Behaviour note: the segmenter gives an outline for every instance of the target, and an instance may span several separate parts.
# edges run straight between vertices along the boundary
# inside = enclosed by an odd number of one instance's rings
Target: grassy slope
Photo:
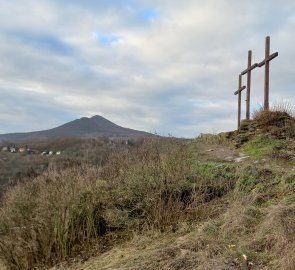
[[[153,230],[143,234],[135,234],[133,239],[83,263],[72,264],[67,268],[65,265],[57,269],[181,269],[295,269],[295,257],[293,253],[295,245],[295,173],[292,169],[292,162],[271,158],[273,146],[278,143],[269,144],[267,149],[263,143],[258,157],[257,152],[262,142],[256,139],[245,145],[246,152],[251,155],[251,159],[241,164],[231,164],[236,170],[234,177],[237,177],[234,189],[226,195],[203,204],[200,208],[194,210],[194,217],[180,225],[177,231],[169,230],[162,233]],[[212,161],[212,151],[202,157],[202,166],[197,170],[209,179],[213,176],[217,178],[223,174],[229,174],[228,163]],[[211,149],[226,149],[224,145],[219,145],[214,144],[206,146]],[[247,255],[247,261],[243,260],[243,255]],[[267,164],[260,159],[267,159]]]
[[[69,238],[70,242],[63,236],[58,239],[61,243],[50,240],[56,254],[42,246],[49,259],[45,264],[49,265],[51,260],[58,261],[64,258],[69,260],[53,269],[222,269],[295,269],[295,181],[293,139],[277,141],[262,137],[254,137],[241,147],[250,157],[241,163],[229,162],[221,153],[238,155],[228,148],[228,140],[220,136],[203,140],[185,144],[172,141],[156,143],[139,149],[135,153],[124,153],[113,156],[104,166],[98,182],[93,181],[97,174],[96,170],[74,171],[69,170],[61,173],[48,174],[29,184],[19,187],[7,197],[6,206],[1,214],[7,221],[2,221],[1,228],[14,225],[16,217],[21,219],[22,211],[17,217],[13,207],[17,210],[29,197],[23,196],[24,191],[29,192],[34,188],[36,199],[30,197],[29,203],[35,204],[32,214],[41,213],[40,218],[50,221],[51,214],[44,212],[48,207],[48,203],[56,207],[56,216],[59,227],[52,227],[62,234],[69,227],[62,227],[71,216],[59,222],[59,213],[65,213],[70,206],[74,214],[71,222],[80,226],[77,221],[81,214],[88,214],[91,222],[91,208],[95,209],[97,200],[105,207],[100,210],[112,229],[109,233],[107,245],[94,251],[97,243],[94,243],[92,251],[82,250],[77,257],[74,247],[67,246],[72,242],[84,240],[83,234],[92,232],[79,230]],[[36,247],[35,234],[44,228],[51,232],[51,227],[42,227],[44,222],[40,222],[32,232],[24,227],[24,236],[20,230],[7,237],[13,237],[17,234],[18,239],[26,239],[28,247]],[[26,254],[27,260],[23,259],[26,248],[19,246],[20,251],[11,249],[23,265],[36,257],[41,265],[40,250],[36,249],[36,255]],[[187,204],[176,194],[183,194],[182,191],[194,191],[194,200]],[[44,198],[48,192],[42,191],[50,181],[49,192],[51,201],[46,202]],[[59,190],[71,191],[71,196],[60,199]],[[117,232],[121,230],[128,237],[122,238]],[[13,247],[4,242],[3,247]],[[84,200],[89,200],[88,204],[83,205]],[[76,198],[82,195],[83,201]],[[81,233],[81,238],[75,238]],[[98,238],[99,243],[104,238]],[[26,207],[31,207],[27,202]]]

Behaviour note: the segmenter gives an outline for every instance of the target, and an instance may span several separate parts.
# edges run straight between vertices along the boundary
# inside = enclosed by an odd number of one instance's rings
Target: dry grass
[[[278,138],[295,138],[295,126],[294,109],[291,103],[279,103],[270,108],[270,110],[265,110],[261,108],[253,113],[253,119],[256,124],[258,129],[259,129],[265,134],[270,134]]]
[[[249,242],[248,249],[252,248],[257,252],[264,252],[268,253],[273,256],[273,260],[270,265],[274,269],[295,269],[295,256],[294,252],[295,244],[295,204],[288,205],[282,204],[277,204],[279,205],[272,206],[267,209],[267,214],[262,223],[258,227],[256,231],[254,236],[254,240]]]
[[[139,147],[115,151],[108,155],[103,167],[87,166],[74,167],[63,170],[56,169],[45,173],[34,180],[17,185],[6,194],[0,213],[0,260],[4,261],[9,269],[33,269],[33,267],[47,267],[74,257],[83,262],[95,253],[97,257],[85,263],[60,266],[60,269],[210,269],[241,269],[242,263],[247,263],[250,269],[294,269],[295,216],[294,178],[282,170],[264,168],[259,165],[218,163],[198,159],[194,143],[174,139],[164,140],[158,139],[147,140]],[[243,254],[249,258],[246,262],[242,259]]]
[[[119,239],[126,237],[134,230],[139,231],[153,228],[162,231],[166,228],[175,229],[180,221],[185,219],[193,200],[187,200],[183,193],[184,189],[189,191],[188,198],[193,198],[192,189],[187,189],[187,177],[191,175],[193,156],[193,152],[187,148],[187,143],[176,140],[163,142],[156,139],[148,141],[141,147],[120,152],[113,152],[108,158],[108,163],[100,169],[90,166],[81,166],[64,169],[51,170],[33,180],[19,184],[8,191],[3,200],[3,206],[0,211],[0,256],[10,269],[30,269],[34,266],[51,265],[83,252],[87,252],[95,239],[100,250],[110,246]]]
[[[294,117],[295,109],[295,107],[293,103],[289,100],[283,100],[275,102],[274,102],[271,107],[271,111],[277,111],[284,112],[293,117]]]
[[[180,230],[175,233],[159,233],[151,231],[143,235],[135,235],[133,239],[103,254],[96,258],[92,258],[87,262],[76,265],[71,265],[67,267],[60,267],[55,269],[86,269],[90,270],[99,269],[137,269],[168,270],[213,269],[219,269],[230,270],[239,269],[239,263],[233,263],[227,260],[223,255],[224,247],[213,235],[207,235],[202,228],[198,229],[193,225],[182,224]]]
[[[294,233],[295,227],[294,210],[294,206],[284,206],[280,204],[275,206],[264,207],[260,207],[253,203],[253,196],[249,197],[240,206],[236,204],[226,213],[224,222],[221,229],[224,238],[223,242],[227,239],[234,243],[234,247],[232,255],[237,256],[237,254],[245,254],[253,266],[249,269],[294,269]],[[240,211],[234,209],[240,209]]]
[[[295,107],[293,103],[291,101],[287,100],[282,100],[273,103],[268,111],[273,112],[278,112],[285,113],[292,117],[294,117],[295,113]],[[259,114],[264,111],[264,109],[262,105],[260,107],[253,112],[252,117],[254,119],[257,117],[259,117]]]
[[[227,133],[211,134],[208,133],[206,134],[201,133],[197,138],[197,141],[207,144],[214,145],[214,144],[219,145],[232,146],[232,144],[230,140],[228,140]]]
[[[270,107],[270,109],[269,110],[265,110],[262,106],[253,112],[252,119],[256,121],[262,126],[280,126],[286,124],[286,120],[293,121],[294,123],[294,114],[295,110],[294,106],[291,102],[287,101],[283,101],[275,103]]]
[[[95,168],[81,168],[62,171],[50,171],[32,181],[18,185],[6,194],[0,214],[1,218],[0,226],[1,234],[0,242],[1,258],[10,269],[30,269],[34,265],[51,264],[63,260],[80,249],[80,245],[87,245],[92,236],[99,235],[102,223],[98,194],[99,185],[96,181],[97,172]]]

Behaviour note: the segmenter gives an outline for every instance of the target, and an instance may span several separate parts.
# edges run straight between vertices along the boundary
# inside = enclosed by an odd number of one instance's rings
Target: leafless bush
[[[264,110],[262,107],[253,113],[253,119],[261,130],[265,132],[280,138],[287,138],[285,137],[293,138],[295,135],[295,129],[294,108],[291,102],[284,101],[286,102],[280,102],[276,103],[268,110]]]
[[[262,105],[260,106],[253,112],[252,117],[255,120],[257,120],[269,117],[269,115],[287,115],[294,118],[294,114],[295,110],[294,104],[291,101],[287,100],[281,100],[283,101],[278,101],[273,103],[269,110],[264,110],[264,108]]]
[[[103,232],[104,228],[101,228],[103,223],[99,201],[99,194],[96,179],[97,172],[95,168],[84,168],[80,167],[77,169],[66,170],[61,172],[50,171],[32,181],[19,184],[6,194],[4,200],[4,204],[1,209],[0,216],[1,217],[0,226],[1,235],[0,240],[0,257],[10,269],[31,269],[35,265],[51,264],[64,259],[78,251],[80,247],[89,243],[91,237],[95,236]]]
[[[31,269],[35,266],[50,265],[68,258],[88,248],[94,239],[104,245],[108,235],[123,233],[127,234],[133,230],[142,230],[148,227],[162,230],[168,227],[175,227],[186,215],[186,210],[193,200],[193,189],[187,186],[187,177],[191,174],[193,154],[186,142],[174,139],[162,141],[158,138],[144,142],[142,146],[113,152],[108,156],[107,163],[101,168],[83,164],[62,169],[58,168],[52,169],[33,180],[20,183],[8,191],[3,200],[3,206],[0,211],[0,257],[10,269]],[[185,196],[184,191],[188,192]]]

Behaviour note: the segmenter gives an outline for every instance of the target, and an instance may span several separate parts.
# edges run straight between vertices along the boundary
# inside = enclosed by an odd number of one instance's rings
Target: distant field
[[[33,178],[49,168],[54,168],[59,167],[59,168],[85,163],[95,165],[99,165],[103,163],[108,154],[116,149],[116,150],[134,146],[140,143],[140,140],[134,141],[130,140],[128,145],[125,141],[110,141],[107,139],[57,139],[55,140],[25,142],[23,145],[28,145],[31,149],[35,149],[41,152],[46,150],[61,151],[61,155],[57,156],[55,155],[49,156],[47,155],[43,156],[40,154],[29,155],[24,153],[12,153],[0,151],[0,194],[8,183],[13,184],[19,181],[24,181],[29,178]],[[4,146],[11,144],[14,144],[9,142],[0,144],[0,150]]]
[[[19,178],[23,175],[31,173],[34,171],[37,173],[42,171],[48,167],[49,159],[48,157],[39,155],[26,155],[17,153],[17,154],[8,153],[4,152],[0,152],[0,185],[2,186],[6,184],[11,181],[15,180]]]

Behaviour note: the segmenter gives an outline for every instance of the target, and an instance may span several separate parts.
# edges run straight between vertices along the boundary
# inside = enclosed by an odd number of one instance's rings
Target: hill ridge
[[[118,138],[125,138],[148,137],[153,136],[153,134],[143,131],[136,130],[128,128],[122,127],[99,115],[95,115],[91,117],[83,117],[71,121],[54,128],[39,131],[25,132],[10,133],[4,134],[0,134],[0,141],[13,141],[17,142],[29,140],[37,140],[59,138],[64,138],[68,137],[75,138],[107,137]]]

